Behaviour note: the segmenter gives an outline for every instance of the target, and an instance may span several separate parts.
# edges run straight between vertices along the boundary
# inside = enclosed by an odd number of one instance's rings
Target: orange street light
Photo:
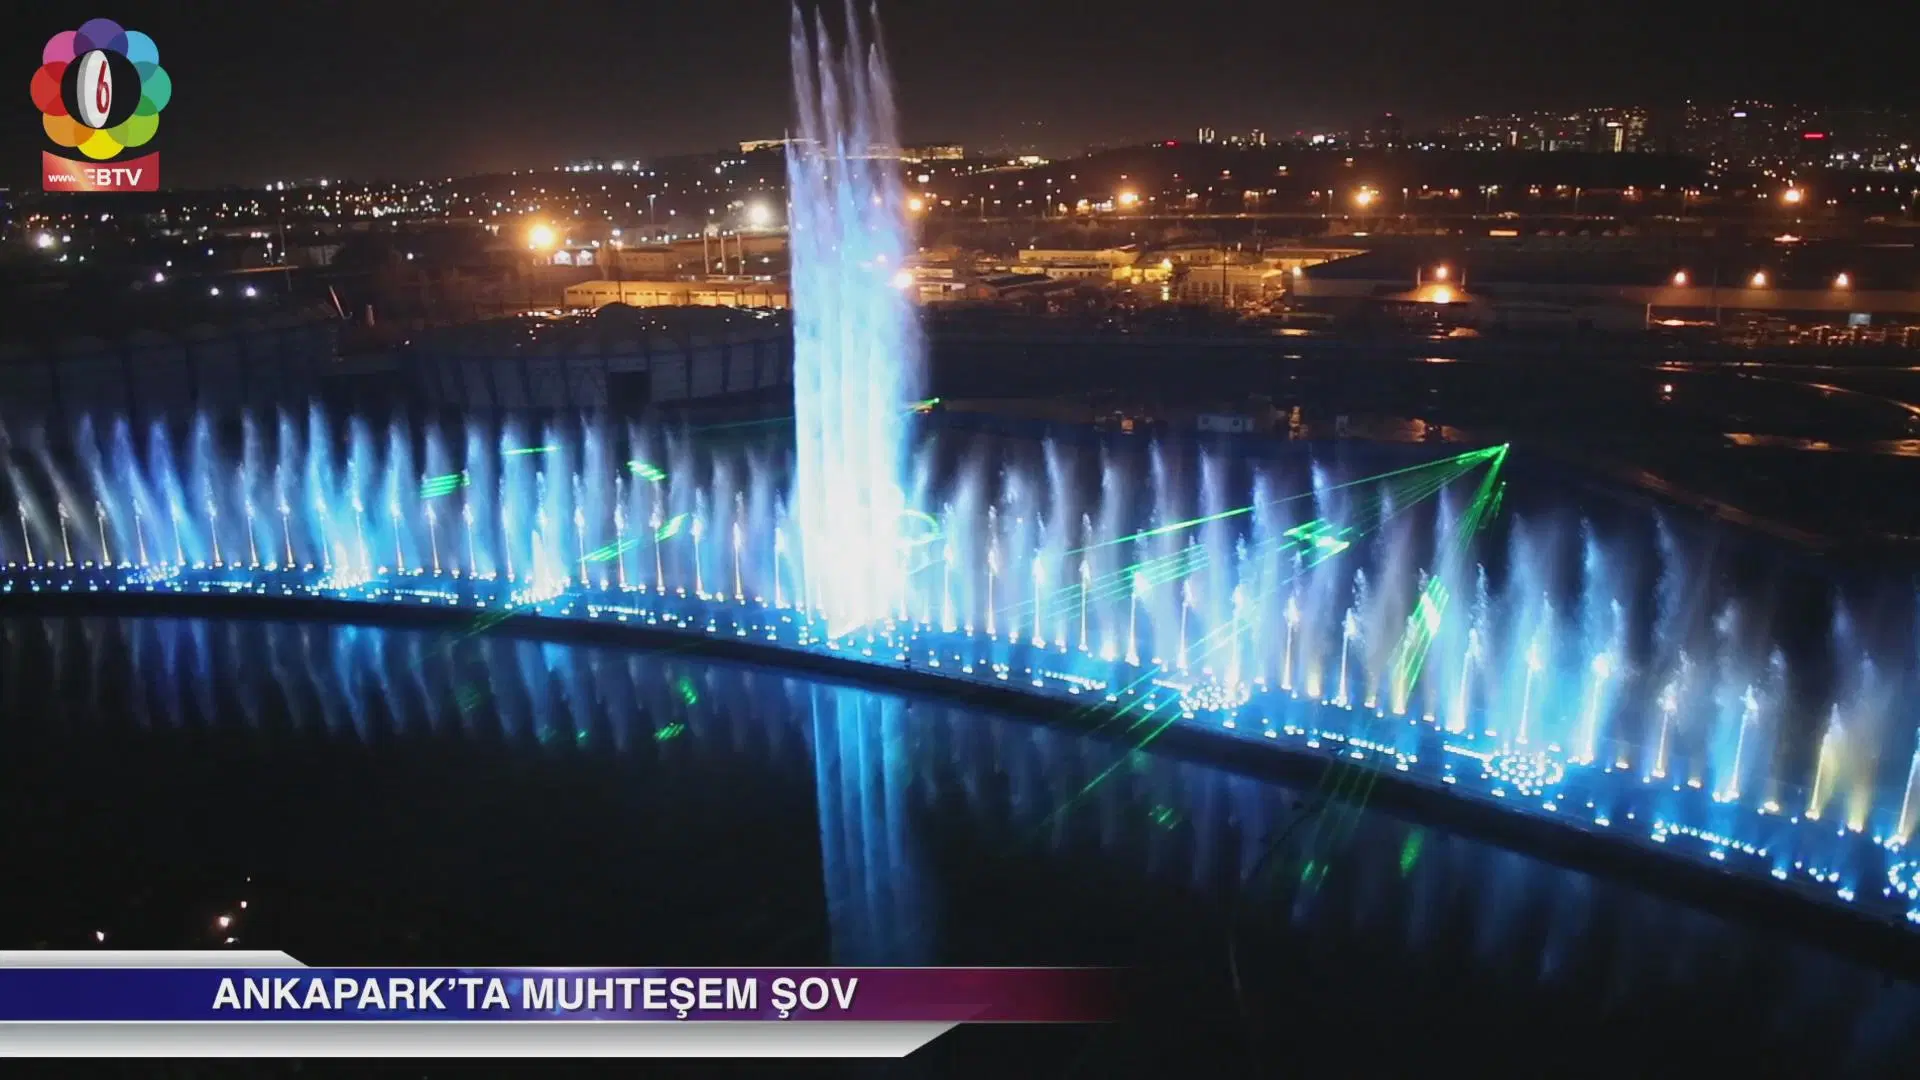
[[[1781,197],[1784,202],[1789,205],[1796,205],[1803,201],[1804,197],[1804,193],[1798,188],[1790,187],[1783,192]]]
[[[1685,270],[1678,270],[1672,276],[1672,285],[1676,287],[1683,287],[1689,284],[1689,276]]]
[[[1768,280],[1767,276],[1764,271],[1756,271],[1750,279],[1750,285],[1754,288],[1763,288],[1767,286]]]
[[[1835,277],[1833,285],[1837,289],[1846,289],[1850,287],[1851,283],[1850,277],[1846,272],[1841,272]]]

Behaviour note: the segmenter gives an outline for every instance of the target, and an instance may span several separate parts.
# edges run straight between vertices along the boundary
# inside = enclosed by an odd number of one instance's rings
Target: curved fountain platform
[[[1047,643],[907,620],[883,623],[832,639],[814,613],[761,598],[638,586],[530,591],[515,582],[420,572],[344,580],[317,569],[288,570],[265,566],[115,567],[80,564],[0,567],[0,611],[364,621],[677,648],[913,693],[941,696],[1086,732],[1134,753],[1147,748],[1207,761],[1260,777],[1306,784],[1336,802],[1366,801],[1391,812],[1478,835],[1561,865],[1633,880],[1640,887],[1737,918],[1759,922],[1901,976],[1920,979],[1920,858],[1893,839],[1732,797],[1549,745],[1528,748],[1421,716],[1401,716],[1257,684],[1228,687],[1206,672],[1183,672],[1159,662],[1101,662],[1064,642]]]

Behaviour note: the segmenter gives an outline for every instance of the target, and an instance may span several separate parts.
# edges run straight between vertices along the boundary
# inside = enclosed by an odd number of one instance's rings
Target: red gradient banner
[[[1124,1000],[1124,972],[1110,969],[965,968],[558,969],[76,968],[0,966],[0,1029],[17,1022],[412,1021],[545,1023],[559,1021],[823,1021],[903,1023],[1096,1023],[1117,1019]]]
[[[68,159],[43,151],[43,190],[47,192],[149,192],[159,190],[160,153],[154,153],[123,160],[96,163]]]

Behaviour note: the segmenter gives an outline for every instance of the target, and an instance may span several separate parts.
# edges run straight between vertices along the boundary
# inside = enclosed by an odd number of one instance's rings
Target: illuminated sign
[[[106,19],[92,19],[78,29],[58,32],[43,46],[42,61],[31,80],[30,96],[42,115],[43,130],[54,144],[79,156],[42,152],[43,189],[47,191],[151,191],[159,189],[159,153],[122,159],[123,152],[149,144],[158,131],[159,115],[171,99],[171,78],[159,62],[158,48],[150,37]]]

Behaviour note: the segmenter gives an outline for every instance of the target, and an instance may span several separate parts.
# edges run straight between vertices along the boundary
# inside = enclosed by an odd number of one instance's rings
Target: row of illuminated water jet
[[[1231,642],[1235,657],[1248,630],[1245,583],[1234,585],[1231,616],[1196,634],[1193,577],[1207,561],[1206,547],[1196,544],[1101,577],[1119,580],[1097,581],[1089,559],[1078,561],[1078,584],[1048,594],[1045,558],[1037,551],[1031,560],[1030,591],[1005,581],[996,531],[990,527],[983,569],[982,629],[988,636],[1067,652],[1076,623],[1079,653],[1141,666],[1140,602],[1159,585],[1178,579],[1180,586],[1174,669],[1184,675]],[[253,507],[246,508],[248,550],[244,564],[229,558],[220,549],[217,505],[207,506],[211,558],[206,565],[188,562],[179,507],[173,507],[173,562],[151,560],[148,542],[164,540],[135,509],[133,527],[134,559],[116,563],[112,549],[113,523],[103,503],[94,504],[92,538],[84,537],[64,503],[57,512],[62,564],[76,567],[75,543],[96,548],[99,566],[165,570],[189,565],[273,570],[298,567],[292,507],[283,501],[278,508],[284,565],[260,555],[261,536]],[[321,570],[332,587],[345,587],[397,573],[519,581],[508,550],[505,574],[480,573],[471,503],[459,512],[465,534],[465,567],[443,565],[438,511],[426,508],[431,566],[409,568],[397,530],[393,567],[374,565],[363,504],[352,501],[358,569],[341,573],[323,543],[320,565],[304,564],[305,571]],[[540,558],[545,513],[536,513],[532,535],[535,564],[523,577],[530,587],[514,595],[521,602],[557,596],[578,584],[590,585],[598,575],[600,587],[648,588],[629,581],[628,554],[645,541],[627,534],[625,512],[616,503],[616,541],[598,549],[587,549],[584,512],[574,514],[578,577],[544,571],[554,560]],[[669,586],[664,542],[684,531],[693,545],[691,594],[708,602],[729,599],[726,592],[708,587],[701,548],[708,532],[704,517],[682,513],[668,518],[657,502],[651,518],[652,592],[688,594],[684,586]],[[1604,688],[1613,673],[1614,657],[1604,651],[1591,658],[1589,685],[1568,760],[1579,765],[1599,762]],[[1361,636],[1358,612],[1348,607],[1344,616],[1331,705],[1381,712],[1377,687],[1355,701],[1353,643]],[[1816,821],[1835,792],[1844,733],[1836,710],[1822,739],[1804,816]],[[1761,705],[1751,686],[1746,692],[1731,769],[1712,796],[1722,802],[1738,801]],[[1519,708],[1506,748],[1524,750],[1535,744],[1535,684],[1546,668],[1538,641],[1528,647]],[[942,557],[919,568],[940,567],[939,612],[932,610],[932,589],[921,589],[920,625],[974,634],[973,621],[956,617],[949,559]],[[1451,733],[1466,733],[1472,672],[1484,657],[1478,628],[1470,630],[1444,728]],[[1116,599],[1124,590],[1128,609],[1124,645],[1112,640],[1096,649],[1089,608],[1095,603]],[[1670,684],[1660,696],[1661,721],[1649,776],[1664,779],[1670,766],[1679,688]],[[1296,694],[1296,634],[1303,618],[1297,594],[1288,596],[1283,616],[1285,632],[1278,683],[1281,691]],[[1341,530],[1315,522],[1286,531],[1285,538],[1321,559],[1349,547]],[[797,573],[800,596],[787,597],[782,563],[791,564],[784,529],[774,528],[773,607],[809,610],[804,573]],[[1243,678],[1237,660],[1229,664],[1222,693],[1198,695],[1223,710],[1239,707],[1264,680]],[[741,514],[730,527],[731,600],[747,602],[745,521]],[[1920,750],[1916,753],[1898,816],[1897,836],[1910,836],[1920,812]],[[26,565],[43,565],[34,549],[27,505],[18,506]],[[1389,707],[1396,716],[1406,714],[1411,689],[1396,678]],[[1314,669],[1304,673],[1308,697],[1323,700],[1322,675]],[[1003,607],[996,598],[1001,590],[1018,590],[1023,598]],[[1002,626],[1008,613],[1018,618],[1020,626]],[[900,621],[913,621],[903,600]],[[1629,767],[1623,755],[1615,767]],[[402,514],[391,510],[397,526]],[[1696,775],[1689,786],[1702,786]]]

